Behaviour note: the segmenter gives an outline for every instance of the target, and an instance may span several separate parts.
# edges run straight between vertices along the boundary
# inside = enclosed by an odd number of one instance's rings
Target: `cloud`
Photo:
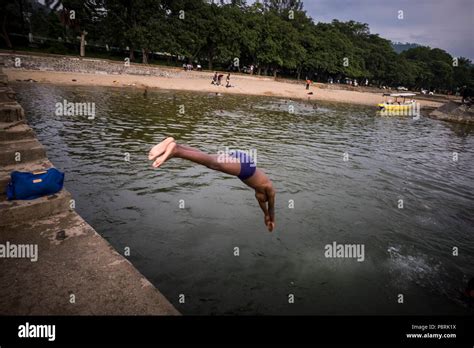
[[[329,22],[336,18],[343,21],[353,20],[368,23],[371,31],[393,41],[412,42],[433,47],[438,47],[446,50],[455,56],[464,56],[474,60],[474,44],[472,27],[474,22],[474,1],[469,0],[341,0],[305,0],[304,8],[315,21]],[[403,18],[399,19],[401,13]]]

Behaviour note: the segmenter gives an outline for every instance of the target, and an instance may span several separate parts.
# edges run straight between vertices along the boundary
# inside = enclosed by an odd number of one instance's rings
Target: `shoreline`
[[[249,95],[275,97],[313,101],[321,101],[374,106],[383,101],[382,93],[363,92],[339,89],[320,88],[317,83],[311,86],[309,92],[313,92],[313,95],[308,95],[304,83],[293,83],[277,81],[267,77],[231,75],[231,83],[234,87],[229,88],[211,85],[212,73],[206,72],[183,72],[176,74],[177,69],[173,69],[176,76],[170,77],[123,74],[111,74],[103,73],[51,71],[41,70],[33,70],[18,68],[8,68],[4,70],[11,82],[22,82],[31,79],[39,83],[65,85],[119,87],[128,87],[188,91],[195,91],[212,93]],[[444,103],[417,99],[422,109],[435,109]]]

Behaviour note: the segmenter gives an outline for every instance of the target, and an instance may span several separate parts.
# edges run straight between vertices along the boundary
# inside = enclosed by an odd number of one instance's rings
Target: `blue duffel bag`
[[[56,193],[62,189],[64,180],[64,174],[55,168],[51,168],[44,171],[31,173],[29,172],[23,172],[13,171],[11,174],[11,179],[6,190],[8,200],[28,200]]]

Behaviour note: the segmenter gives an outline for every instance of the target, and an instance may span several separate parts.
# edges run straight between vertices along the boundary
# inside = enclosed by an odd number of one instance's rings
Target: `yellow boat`
[[[415,100],[412,99],[406,102],[406,98],[415,96],[417,94],[411,93],[394,93],[392,94],[383,94],[384,97],[394,97],[396,100],[389,99],[382,103],[377,104],[378,110],[386,112],[396,114],[400,112],[407,112],[414,109],[416,104]],[[398,101],[398,98],[403,98],[402,102]]]
[[[398,104],[385,103],[381,103],[377,104],[378,107],[380,111],[407,111],[414,107],[415,102],[410,102],[408,103]]]

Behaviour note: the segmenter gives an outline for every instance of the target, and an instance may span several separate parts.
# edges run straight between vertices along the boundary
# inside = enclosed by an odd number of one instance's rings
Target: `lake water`
[[[463,314],[469,311],[459,294],[467,280],[474,275],[473,199],[474,147],[473,128],[425,118],[418,119],[376,116],[375,108],[321,103],[316,108],[310,103],[275,98],[166,91],[149,91],[146,98],[138,88],[77,87],[16,83],[15,88],[31,124],[46,147],[50,160],[66,174],[66,186],[76,200],[76,210],[120,252],[130,247],[130,260],[183,314]],[[277,191],[276,214],[277,229],[272,233],[267,232],[253,192],[238,179],[180,159],[173,159],[155,171],[147,159],[149,148],[167,136],[174,136],[178,141],[211,153],[225,148],[256,149],[258,166],[270,176]],[[365,258],[363,263],[351,258],[325,258],[325,245],[334,243],[364,244]],[[55,104],[62,101],[95,103],[96,117],[55,115]],[[405,297],[403,305],[397,302],[400,293]],[[185,294],[185,304],[179,302],[179,294]],[[459,256],[453,256],[453,247],[459,248]],[[294,294],[294,303],[289,303],[289,294]],[[453,153],[458,153],[458,161],[453,160]]]

